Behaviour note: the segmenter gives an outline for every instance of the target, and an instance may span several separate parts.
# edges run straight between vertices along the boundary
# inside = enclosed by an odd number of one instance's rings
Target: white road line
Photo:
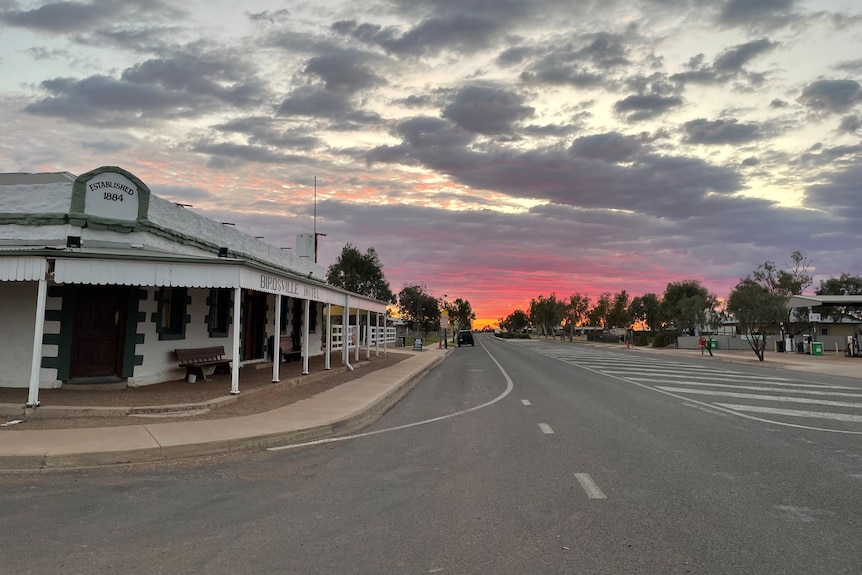
[[[856,393],[851,393],[824,391],[807,389],[785,389],[774,387],[737,385],[688,381],[681,381],[679,382],[664,382],[667,383],[673,383],[674,385],[701,386],[715,387],[753,391],[769,391],[798,394],[819,395],[828,396],[857,398],[862,399],[862,394]],[[642,378],[632,378],[641,381],[649,381]]]
[[[603,372],[590,366],[566,363],[598,375],[603,375],[621,382],[637,386],[647,390],[673,397],[684,402],[691,402],[707,408],[719,409],[734,416],[764,423],[797,429],[804,429],[846,435],[862,435],[862,431],[858,431],[820,427],[765,418],[747,414],[727,407],[720,407],[718,403],[709,403],[667,391],[660,390],[650,385]]]
[[[718,405],[725,408],[736,411],[771,414],[798,417],[822,419],[827,419],[852,422],[862,422],[862,416],[836,413],[822,412],[818,412],[772,408],[755,406],[719,403]]]
[[[486,408],[500,401],[509,395],[514,389],[514,382],[502,366],[484,345],[480,345],[499,369],[507,383],[506,389],[500,395],[489,401],[477,406],[450,414],[389,428],[343,436],[329,438],[282,446],[267,448],[268,451],[276,451],[294,449],[302,447],[338,442],[406,429],[441,421]]]
[[[774,386],[774,389],[779,390],[786,387],[796,388],[837,389],[851,390],[855,390],[860,388],[848,386],[826,385],[820,384],[784,383],[777,380],[771,380],[769,381],[755,381],[751,383]],[[667,383],[690,385],[709,385],[718,386],[723,384],[703,382],[683,381],[678,382],[674,381],[672,382],[668,381]],[[655,377],[628,377],[628,379],[635,381],[655,382]],[[801,393],[808,393],[805,391],[798,391],[794,389],[787,389],[786,392]],[[687,377],[692,376],[667,376],[668,378]],[[709,376],[704,375],[700,379],[709,379]],[[728,387],[738,387],[734,385],[724,384]],[[822,393],[814,391],[813,393]]]
[[[554,434],[553,430],[548,424],[544,423],[539,423],[538,425],[544,434]]]
[[[821,405],[837,407],[862,408],[862,403],[855,403],[794,397],[782,396],[774,396],[758,394],[751,394],[727,392],[716,390],[707,390],[693,389],[659,386],[655,386],[661,390],[676,393],[730,397],[751,400],[762,400],[792,403],[803,403],[813,405]]]
[[[635,367],[625,370],[600,370],[604,372],[617,375],[624,375],[628,373],[646,373],[655,372],[663,377],[672,378],[710,378],[721,379],[769,381],[772,382],[791,381],[786,379],[766,376],[756,376],[733,372],[709,372],[705,373],[699,370],[693,370],[681,373],[668,373],[667,370],[660,370],[642,369]]]
[[[521,402],[524,406],[530,406],[532,405],[530,401],[525,399],[522,399]]]
[[[606,496],[592,479],[589,474],[583,473],[575,473],[574,475],[590,499],[606,499]]]

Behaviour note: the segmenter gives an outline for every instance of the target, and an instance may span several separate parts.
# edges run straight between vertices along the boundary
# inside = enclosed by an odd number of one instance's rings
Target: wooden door
[[[114,376],[119,377],[122,372],[122,357],[123,353],[128,292],[125,288],[113,286],[78,286],[75,291],[74,300],[70,378]]]

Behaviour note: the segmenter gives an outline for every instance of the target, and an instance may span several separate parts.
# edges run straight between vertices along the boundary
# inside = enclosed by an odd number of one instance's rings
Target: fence
[[[717,349],[732,350],[750,350],[747,335],[712,335],[712,341],[717,342]],[[818,336],[817,340],[823,344],[824,353],[830,352],[843,354],[846,347],[846,338],[842,336]],[[678,349],[699,349],[698,336],[678,336],[677,341]],[[766,351],[775,351],[777,348],[776,344],[780,339],[775,335],[767,335]],[[794,346],[803,340],[801,335],[796,335],[794,339]],[[796,349],[788,349],[787,352],[796,352]]]
[[[369,332],[364,326],[359,326],[351,325],[347,327],[347,334],[348,350],[354,349],[357,345],[357,341],[361,341],[363,346],[371,346],[386,343],[388,344],[396,342],[396,329],[393,327],[380,327],[372,326]],[[344,348],[345,334],[344,326],[340,325],[331,325],[331,337],[332,351],[339,351]],[[360,336],[360,327],[363,335]]]

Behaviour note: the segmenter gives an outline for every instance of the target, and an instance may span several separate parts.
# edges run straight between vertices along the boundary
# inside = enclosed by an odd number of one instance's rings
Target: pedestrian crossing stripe
[[[785,403],[803,403],[811,405],[821,405],[837,407],[845,407],[849,408],[862,409],[862,403],[856,403],[795,397],[785,396],[774,396],[758,394],[752,394],[729,392],[718,390],[713,390],[693,389],[664,386],[656,386],[657,389],[670,392],[700,395],[705,395],[738,398],[753,400],[778,401]]]
[[[860,391],[859,387],[810,382],[798,379],[759,375],[743,371],[723,369],[712,365],[699,368],[693,364],[627,355],[619,351],[572,353],[568,350],[561,352],[537,343],[531,351],[563,361],[589,371],[614,378],[708,408],[712,408],[749,419],[790,427],[840,433],[862,434],[862,431],[856,431],[818,427],[757,416],[756,414],[861,423],[862,416],[855,413],[841,413],[726,403],[717,403],[723,398],[748,400],[754,402],[778,402],[830,407],[840,409],[862,410],[862,403],[824,399],[835,398],[862,399],[862,394],[834,391],[835,390]],[[745,392],[753,392],[772,392],[772,395]],[[691,396],[702,396],[703,401]]]
[[[716,405],[732,411],[777,415],[817,419],[825,419],[850,422],[862,422],[862,415],[858,415],[823,412],[817,412],[766,407],[721,403],[717,403]]]
[[[846,394],[820,390],[842,389],[843,390],[854,390],[859,389],[848,386],[839,386],[815,384],[792,383],[781,381],[754,381],[750,382],[761,386],[770,385],[774,387],[765,387],[760,390],[768,390],[783,391],[797,393],[813,393],[831,395],[831,394],[855,396],[857,394]],[[718,383],[707,381],[701,381],[685,380],[683,381],[668,381],[663,383],[678,385],[702,385],[720,387],[735,388],[758,389],[752,386],[748,387],[743,384]],[[655,378],[651,377],[626,377],[632,381],[655,382]],[[787,389],[785,388],[810,388],[808,389]],[[699,379],[708,379],[708,376],[704,376]]]
[[[862,394],[804,389],[789,389],[774,387],[737,385],[688,381],[672,383],[676,384],[690,386],[718,387],[722,388],[752,391],[767,391],[787,393],[817,395],[839,397],[862,398]],[[651,381],[643,378],[630,378],[636,381]]]

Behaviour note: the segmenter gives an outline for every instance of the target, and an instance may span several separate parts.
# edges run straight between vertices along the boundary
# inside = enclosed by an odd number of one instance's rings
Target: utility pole
[[[318,263],[318,248],[319,244],[318,239],[319,236],[327,236],[323,233],[319,233],[316,231],[317,203],[317,195],[316,176],[314,176],[314,180],[313,223],[314,245],[314,263]]]

